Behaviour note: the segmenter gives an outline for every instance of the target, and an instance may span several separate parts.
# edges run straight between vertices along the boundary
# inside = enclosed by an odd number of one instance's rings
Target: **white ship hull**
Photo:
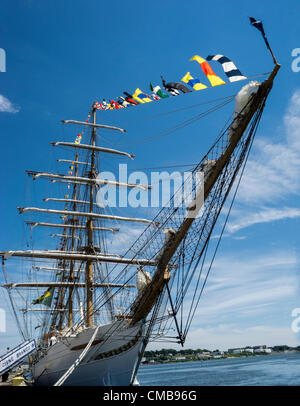
[[[131,328],[126,328],[125,322],[117,322],[100,327],[96,336],[89,350],[81,362],[62,385],[67,386],[126,386],[130,385],[133,373],[138,357],[139,350],[141,346],[143,333],[143,325],[139,323],[135,326]],[[95,330],[95,326],[81,332],[75,337],[66,337],[56,343],[48,349],[46,355],[35,364],[32,369],[35,385],[42,386],[52,386],[59,380],[76,360],[82,352],[90,340]]]

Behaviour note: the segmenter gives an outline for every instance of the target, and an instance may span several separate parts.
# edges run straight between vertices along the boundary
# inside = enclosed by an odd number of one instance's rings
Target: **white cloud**
[[[194,316],[192,326],[196,328],[214,324],[236,322],[241,326],[245,325],[250,326],[259,321],[265,320],[266,324],[282,320],[288,323],[293,321],[289,317],[292,308],[297,307],[299,291],[298,275],[296,270],[297,262],[296,254],[276,251],[260,256],[254,256],[249,258],[248,254],[231,255],[215,261],[214,265]],[[186,316],[192,300],[192,296],[186,298],[184,309]]]
[[[294,278],[277,278],[274,280],[270,280],[265,282],[259,281],[256,282],[252,281],[252,284],[247,284],[246,289],[242,287],[239,289],[236,287],[228,288],[225,292],[220,292],[221,286],[218,286],[218,291],[214,298],[219,300],[213,303],[211,299],[206,300],[207,305],[203,303],[197,314],[201,318],[209,316],[216,317],[220,316],[221,313],[225,312],[227,317],[229,312],[240,315],[247,313],[250,308],[255,304],[259,305],[276,301],[279,303],[280,299],[287,298],[292,295],[296,294],[297,290]],[[208,288],[205,293],[209,292]]]
[[[246,169],[239,188],[236,201],[236,208],[231,214],[231,219],[227,226],[225,236],[229,236],[238,231],[252,225],[300,217],[300,209],[286,206],[282,207],[282,202],[286,202],[291,196],[300,196],[300,138],[299,134],[300,122],[300,88],[292,96],[283,118],[282,132],[283,136],[283,141],[277,143],[266,137],[256,140],[254,149],[247,164]]]
[[[254,150],[255,158],[249,159],[240,187],[238,197],[239,201],[249,203],[261,203],[284,199],[288,193],[298,194],[300,190],[300,139],[299,135],[300,117],[300,90],[296,90],[290,100],[289,105],[283,118],[283,131],[285,138],[283,142],[275,143],[270,139],[265,138],[255,141],[255,148]]]
[[[244,228],[251,226],[255,224],[264,223],[286,219],[291,219],[295,218],[300,217],[300,209],[294,208],[290,208],[285,208],[280,209],[272,208],[266,208],[256,212],[251,213],[247,213],[247,216],[241,216],[236,220],[228,223],[227,228],[228,233],[234,233]]]
[[[196,349],[198,348],[212,350],[218,349],[223,351],[232,348],[236,348],[248,346],[263,345],[271,346],[280,345],[299,346],[299,341],[296,334],[292,331],[290,325],[280,327],[269,325],[255,325],[248,327],[241,327],[233,323],[224,323],[214,326],[207,326],[203,328],[198,328],[190,332],[185,343],[185,348],[191,348]],[[147,350],[153,350],[161,348],[161,343],[150,343],[147,348]],[[178,349],[178,345],[168,343],[165,347]]]
[[[20,109],[19,107],[11,103],[12,102],[5,97],[6,96],[0,95],[0,112],[17,113]]]
[[[299,284],[297,272],[297,259],[295,253],[274,251],[260,256],[249,257],[247,253],[241,253],[227,256],[216,260],[198,306],[185,344],[186,348],[226,349],[240,346],[265,344],[269,346],[283,344],[294,346],[299,345],[299,340],[296,334],[292,331],[291,326],[293,319],[290,315],[293,308],[297,307],[299,292]],[[188,312],[192,297],[190,297],[185,301],[184,312]],[[149,349],[161,348],[162,342],[150,344]],[[168,343],[163,346],[172,346]]]
[[[237,326],[234,324],[222,324],[214,327],[202,328],[191,331],[185,346],[187,348],[205,348],[211,350],[215,349],[226,350],[230,348],[242,347],[246,346],[265,345],[270,346],[286,344],[286,345],[295,346],[300,345],[296,335],[292,331],[289,324],[285,327],[277,327],[270,325],[255,325],[251,327],[242,328]]]
[[[125,225],[120,225],[120,230],[109,237],[108,240],[110,240],[109,249],[108,247],[110,253],[124,254],[132,245],[138,238],[142,233],[146,227],[142,222],[137,224]],[[134,253],[136,248],[134,246],[132,253]]]

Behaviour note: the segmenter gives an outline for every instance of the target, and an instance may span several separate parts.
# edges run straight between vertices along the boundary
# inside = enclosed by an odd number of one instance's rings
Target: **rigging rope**
[[[222,230],[215,248],[214,253],[212,258],[201,289],[196,303],[192,312],[192,307],[191,305],[188,319],[187,317],[186,327],[183,335],[185,339],[189,330],[201,297],[214,261],[218,249],[226,226],[231,212],[232,207],[234,203],[242,178],[249,156],[253,143],[255,135],[257,131],[258,126],[264,107],[265,100],[264,100],[250,131],[250,135],[248,138],[249,146],[248,144],[248,149],[238,181],[226,218],[222,228]],[[203,260],[200,272],[201,275],[204,263]],[[198,265],[199,261],[196,262],[195,269]],[[194,293],[193,302],[196,295]]]
[[[66,372],[53,386],[61,386],[66,380],[73,372],[75,369],[81,362],[84,358],[91,346],[97,334],[100,327],[101,326],[97,326],[90,340],[87,345],[79,356],[71,366]]]
[[[16,321],[17,327],[21,336],[22,336],[25,341],[26,339],[24,333],[23,333],[15,307],[10,290],[10,288],[7,289],[7,290],[11,306],[14,316]],[[5,267],[4,258],[2,262],[2,266],[4,277],[7,284],[8,282],[8,275]]]
[[[233,101],[235,96],[231,96],[229,97],[224,98],[221,100],[226,100],[221,103],[211,108],[176,125],[172,127],[157,134],[141,139],[138,141],[134,141],[130,143],[126,143],[126,146],[131,145],[141,145],[151,141],[155,139],[163,137],[183,128],[192,123],[220,109]],[[124,143],[118,143],[118,145],[125,145]],[[107,142],[112,143],[110,142],[106,140]],[[113,144],[116,145],[116,143]]]
[[[228,104],[232,100],[227,101],[222,104],[219,105],[214,107],[206,112],[202,113],[183,122],[175,126],[170,129],[163,131],[165,132],[153,136],[149,138],[152,140],[154,136],[154,138],[163,136],[175,131],[181,128],[183,128],[187,125],[201,118],[205,115],[210,113],[210,112],[214,111],[218,108],[220,108],[224,105]],[[145,139],[140,141],[144,142],[148,142],[146,141],[150,139]],[[118,292],[114,293],[116,294],[111,296],[111,297],[115,297],[115,296]],[[101,293],[104,297],[105,293],[105,292]],[[105,301],[110,300],[105,297],[102,299],[108,299]],[[185,280],[187,279],[188,275],[187,273]],[[133,276],[132,276],[127,280],[129,281]],[[132,251],[130,247],[128,251]],[[135,254],[134,250],[132,250],[134,254],[135,256]],[[185,293],[182,292],[183,297]],[[100,268],[98,272],[101,272]],[[102,307],[105,303],[100,306]],[[193,312],[192,316],[192,318],[194,314]],[[98,263],[97,266],[98,268]],[[121,290],[120,288],[119,291]]]
[[[222,100],[231,99],[235,97],[235,95],[232,95],[228,96],[211,100],[210,100],[206,102],[199,103],[189,106],[184,107],[169,111],[169,112],[162,113],[146,117],[135,121],[131,121],[130,124],[135,124],[137,123],[146,121],[165,116],[182,111],[188,110],[194,108],[204,105],[220,101]]]
[[[148,120],[164,116],[186,110],[201,106],[207,104],[219,101],[219,100],[223,100],[227,98],[235,97],[235,95],[230,95],[232,96],[228,96],[221,98],[214,99],[206,102],[199,103],[189,106],[180,108],[164,113],[157,114],[140,119],[131,121],[130,124],[134,124]],[[247,77],[246,80],[251,80],[251,79],[263,76],[269,75],[271,72],[268,72],[259,74],[252,75]],[[227,85],[231,85],[234,83],[230,82],[228,82],[224,84]],[[185,95],[180,95],[183,96]]]

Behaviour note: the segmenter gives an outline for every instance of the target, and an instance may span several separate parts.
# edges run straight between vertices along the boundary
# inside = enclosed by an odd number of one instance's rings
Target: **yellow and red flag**
[[[205,59],[197,55],[195,55],[189,60],[191,61],[195,60],[196,61],[199,63],[205,75],[206,75],[212,86],[215,86],[225,84],[225,83],[220,77],[215,74],[211,67]]]

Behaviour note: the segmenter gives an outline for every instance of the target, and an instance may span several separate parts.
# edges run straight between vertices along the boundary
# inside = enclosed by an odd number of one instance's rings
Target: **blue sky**
[[[227,348],[242,345],[299,344],[299,336],[291,330],[292,310],[299,307],[299,241],[300,143],[298,133],[300,122],[300,74],[292,71],[292,49],[299,47],[300,29],[298,20],[300,5],[296,0],[285,2],[262,1],[243,2],[230,0],[225,3],[217,0],[212,4],[196,1],[115,1],[111,4],[97,1],[3,1],[0,7],[0,47],[6,51],[6,73],[0,73],[1,183],[1,218],[0,249],[23,249],[30,238],[15,207],[34,202],[37,206],[50,188],[47,182],[32,184],[23,171],[53,169],[53,161],[59,156],[50,146],[50,142],[58,140],[74,141],[77,128],[65,129],[60,122],[61,118],[85,120],[94,99],[113,98],[138,87],[148,92],[150,82],[160,84],[160,74],[170,81],[179,81],[187,71],[206,82],[197,62],[188,62],[195,53],[205,58],[209,54],[220,53],[232,58],[244,75],[250,76],[272,70],[272,60],[258,31],[250,26],[248,16],[262,19],[271,45],[282,67],[268,101],[234,208],[202,301],[194,321],[193,330],[186,343],[186,347]],[[136,154],[130,169],[198,162],[214,140],[234,106],[230,104],[220,112],[164,137],[154,136],[202,111],[204,106],[158,117],[171,111],[236,94],[245,81],[119,111],[100,112],[97,119],[106,124],[118,125],[127,129],[126,135],[104,134],[102,140],[105,146],[115,146]],[[8,310],[7,298],[1,288],[0,305],[7,313],[7,333],[0,333],[0,350],[20,341]],[[218,63],[210,63],[215,72],[226,80]],[[44,233],[39,244],[47,243]],[[143,142],[148,137],[154,137],[151,142]]]

